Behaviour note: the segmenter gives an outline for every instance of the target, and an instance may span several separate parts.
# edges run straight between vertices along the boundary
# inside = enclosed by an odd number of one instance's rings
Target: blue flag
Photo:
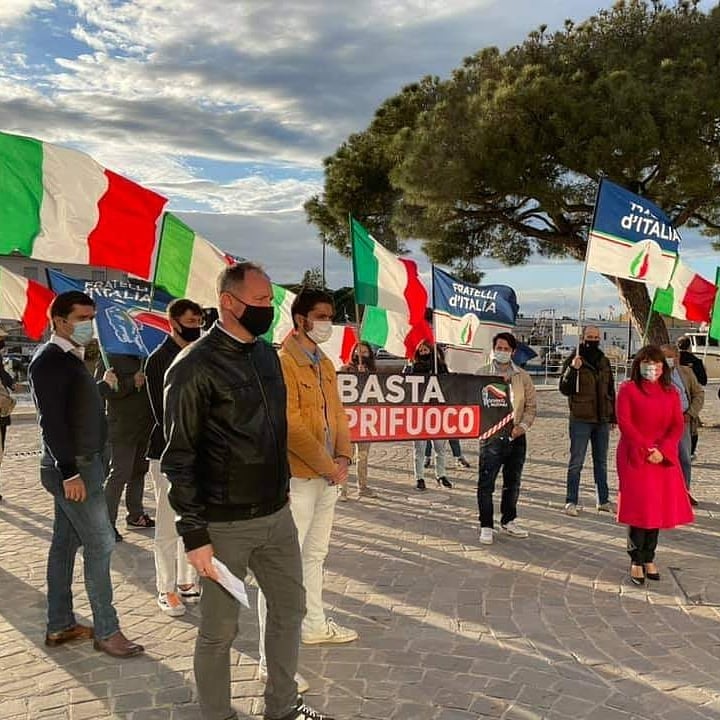
[[[598,194],[593,223],[590,232],[587,267],[592,270],[617,277],[648,283],[664,288],[668,286],[679,254],[680,237],[671,220],[662,209],[647,199],[637,195],[608,180],[602,180]]]
[[[515,291],[511,287],[503,285],[475,285],[464,282],[433,266],[433,328],[437,342],[462,347],[489,349],[488,343],[493,334],[510,329],[515,324],[519,308]]]
[[[96,327],[99,344],[107,354],[124,354],[145,357],[163,342],[169,332],[165,311],[172,297],[158,288],[152,296],[150,284],[140,280],[96,281],[74,278],[54,270],[47,270],[49,284],[54,292],[59,293],[73,290],[87,293],[96,303]]]

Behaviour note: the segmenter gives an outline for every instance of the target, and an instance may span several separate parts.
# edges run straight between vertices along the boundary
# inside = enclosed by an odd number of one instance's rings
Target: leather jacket
[[[188,551],[209,543],[207,522],[245,520],[275,513],[288,502],[289,472],[287,446],[286,391],[276,350],[261,339],[246,344],[230,336],[216,323],[207,335],[183,350],[168,370],[165,377],[164,427],[167,444],[160,463],[171,484],[169,498],[171,506],[179,514],[177,529]]]

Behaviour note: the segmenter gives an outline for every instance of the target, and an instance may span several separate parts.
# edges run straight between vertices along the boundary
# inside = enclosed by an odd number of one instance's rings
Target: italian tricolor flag
[[[425,318],[429,295],[419,277],[416,262],[398,257],[378,243],[356,219],[350,218],[355,293],[357,303],[366,306],[361,338],[386,348],[389,352],[411,358],[422,339],[432,339],[432,332]]]
[[[330,339],[320,347],[325,354],[333,363],[336,369],[350,362],[353,350],[359,341],[354,327],[347,325],[333,325],[333,333]]]
[[[716,286],[695,272],[678,260],[669,285],[666,289],[657,289],[653,301],[653,309],[660,314],[684,320],[709,323],[717,291]]]
[[[26,335],[33,340],[39,340],[48,325],[48,309],[55,296],[51,290],[34,281],[26,279],[0,267],[0,317],[4,319],[11,319],[21,321]]]
[[[272,284],[273,296],[274,317],[272,326],[263,337],[267,342],[279,346],[293,329],[293,323],[291,313],[291,309],[292,303],[296,295],[282,286]]]
[[[204,307],[213,307],[217,306],[216,281],[218,276],[224,268],[233,263],[231,258],[193,230],[173,214],[166,213],[163,220],[159,254],[155,274],[155,283],[174,297],[191,299]]]
[[[101,166],[83,153],[20,136],[0,132],[0,254],[17,253],[40,260],[101,266],[122,270],[145,279],[151,276],[157,240],[158,222],[167,199]]]

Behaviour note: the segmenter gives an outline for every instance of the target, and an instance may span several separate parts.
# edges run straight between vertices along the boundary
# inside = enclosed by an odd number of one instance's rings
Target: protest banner
[[[337,377],[340,396],[348,417],[352,442],[374,442],[408,440],[458,438],[489,438],[512,425],[512,410],[508,385],[501,377],[457,374],[437,375],[365,374],[339,373]]]

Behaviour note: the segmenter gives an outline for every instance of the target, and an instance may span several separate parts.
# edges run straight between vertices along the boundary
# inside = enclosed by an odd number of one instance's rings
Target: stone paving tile
[[[474,489],[477,469],[451,471],[456,487],[417,493],[413,488],[411,450],[405,443],[373,446],[369,471],[380,497],[339,504],[327,570],[325,601],[333,618],[360,631],[360,641],[346,646],[301,648],[301,669],[312,685],[307,701],[332,712],[340,720],[477,720],[484,717],[511,720],[669,720],[720,719],[720,607],[689,604],[668,568],[677,568],[689,579],[708,577],[703,592],[712,601],[720,574],[718,518],[720,514],[720,410],[716,384],[709,386],[693,483],[700,503],[693,526],[661,534],[658,558],[664,581],[638,589],[628,584],[624,532],[611,517],[595,513],[590,459],[583,475],[581,503],[585,509],[576,519],[562,515],[568,446],[565,402],[555,390],[539,392],[540,418],[531,433],[521,496],[521,518],[532,534],[525,542],[499,535],[493,547],[478,545]],[[89,643],[47,650],[43,645],[45,561],[52,526],[51,505],[38,480],[38,435],[31,415],[22,410],[10,430],[0,478],[0,624],[0,717],[4,720],[56,719],[71,720],[199,720],[191,660],[199,616],[197,607],[175,620],[160,614],[154,599],[152,540],[148,533],[130,530],[112,558],[115,598],[124,631],[147,645],[147,656],[123,662],[96,654]],[[261,718],[263,686],[257,675],[257,630],[254,610],[239,615],[240,634],[232,652],[232,693],[240,717]],[[80,617],[90,618],[80,559],[76,569],[76,608]],[[467,442],[466,455],[477,465],[477,454]]]

